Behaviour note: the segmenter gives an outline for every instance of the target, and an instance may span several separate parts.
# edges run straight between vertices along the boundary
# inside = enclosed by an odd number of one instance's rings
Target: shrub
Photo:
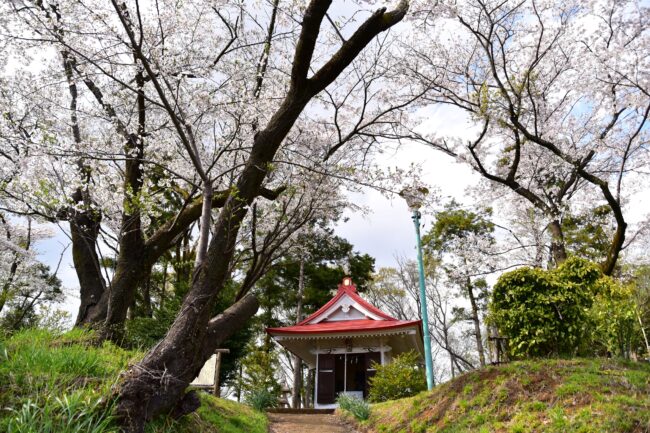
[[[369,399],[373,402],[379,402],[412,396],[427,389],[425,373],[423,369],[419,366],[419,356],[415,351],[410,351],[396,356],[390,363],[384,365],[374,364],[377,373],[369,379],[370,386]]]
[[[591,324],[591,345],[594,355],[604,355],[608,354],[628,358],[632,352],[644,354],[645,350],[642,337],[642,332],[639,325],[633,291],[633,286],[620,284],[612,282],[597,296],[590,312]]]
[[[607,282],[603,277],[597,265],[582,259],[570,258],[558,268],[550,271],[531,268],[522,268],[502,275],[494,287],[489,306],[489,321],[495,325],[503,337],[507,337],[510,354],[514,357],[561,355],[574,355],[578,353],[581,345],[585,345],[590,331],[589,312],[595,297]]]
[[[245,398],[245,402],[252,407],[259,411],[263,411],[269,408],[275,407],[277,404],[277,395],[264,388],[260,388],[258,389],[254,389],[248,392]]]
[[[339,408],[350,413],[358,420],[362,421],[368,419],[370,415],[370,407],[368,403],[363,399],[346,394],[342,393],[337,399],[337,401]]]

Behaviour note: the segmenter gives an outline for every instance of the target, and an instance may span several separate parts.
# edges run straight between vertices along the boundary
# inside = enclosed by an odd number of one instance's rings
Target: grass
[[[490,367],[463,375],[428,392],[421,393],[414,397],[372,405],[370,419],[358,423],[365,432],[384,433],[531,433],[535,432],[566,433],[650,433],[650,365],[646,364],[597,359],[575,359],[571,360],[539,360],[516,362],[498,367]]]
[[[43,330],[28,330],[7,338],[0,337],[0,431],[11,433],[110,433],[118,431],[112,416],[113,402],[111,398],[119,379],[120,372],[143,356],[142,352],[125,350],[107,342],[99,347],[93,345],[93,336],[90,332],[75,330],[58,336]],[[147,433],[185,433],[196,432],[219,433],[264,433],[268,430],[266,416],[245,405],[201,394],[202,407],[196,412],[179,420],[160,418],[147,427]]]
[[[268,421],[265,414],[245,405],[229,400],[215,398],[205,393],[201,393],[201,406],[198,411],[176,421],[169,419],[160,419],[148,426],[146,432],[151,433],[194,433],[198,432],[205,433],[264,433],[268,432]]]
[[[342,394],[338,397],[337,402],[340,409],[349,413],[357,419],[362,421],[368,419],[370,414],[370,405],[364,399],[344,394]]]

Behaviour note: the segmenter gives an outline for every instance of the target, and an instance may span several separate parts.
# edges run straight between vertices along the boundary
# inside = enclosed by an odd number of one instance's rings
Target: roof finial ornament
[[[341,291],[348,292],[352,292],[356,293],[357,291],[356,286],[353,282],[352,278],[350,276],[346,275],[338,286],[338,290]]]

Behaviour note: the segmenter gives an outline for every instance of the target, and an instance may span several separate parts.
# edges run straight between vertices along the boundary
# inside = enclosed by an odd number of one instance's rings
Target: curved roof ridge
[[[324,305],[315,312],[295,325],[296,326],[306,325],[319,317],[329,310],[339,299],[346,295],[347,295],[364,308],[370,312],[382,318],[387,321],[399,321],[397,319],[384,312],[364,299],[358,294],[357,290],[350,277],[345,277],[342,283],[338,285],[338,289],[337,294]]]

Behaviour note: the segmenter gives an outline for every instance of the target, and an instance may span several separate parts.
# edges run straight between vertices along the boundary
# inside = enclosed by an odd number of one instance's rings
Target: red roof
[[[349,332],[364,331],[368,330],[372,331],[407,327],[415,325],[420,325],[420,320],[409,321],[395,320],[383,320],[361,319],[359,320],[352,320],[325,322],[321,322],[317,324],[305,325],[298,325],[286,327],[274,328],[267,328],[267,333],[292,334],[311,334],[328,333]]]
[[[411,321],[399,320],[390,316],[366,301],[357,293],[356,288],[349,277],[345,277],[344,284],[339,284],[337,293],[333,298],[317,311],[297,324],[293,326],[274,328],[267,328],[267,332],[271,334],[309,334],[374,331],[407,327],[415,325],[421,327],[421,320],[415,320]],[[380,318],[379,320],[375,320],[366,316],[365,319],[330,321],[324,320],[317,323],[310,323],[318,319],[328,311],[339,300],[346,295],[362,307],[371,314]]]
[[[398,321],[394,318],[385,313],[366,301],[358,295],[355,285],[350,283],[349,285],[339,284],[337,294],[327,303],[314,313],[297,324],[296,326],[304,325],[316,319],[324,313],[335,303],[346,294],[370,312],[386,320],[393,321]]]

